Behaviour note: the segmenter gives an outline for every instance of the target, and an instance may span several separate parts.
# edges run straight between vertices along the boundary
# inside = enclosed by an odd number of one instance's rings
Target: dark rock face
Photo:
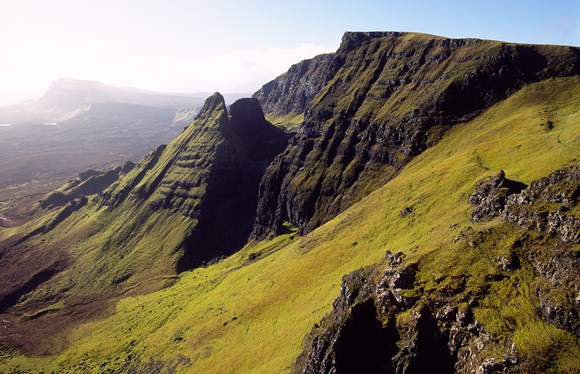
[[[518,45],[471,39],[448,39],[418,34],[396,33],[346,33],[338,52],[317,60],[321,67],[305,64],[296,66],[280,78],[266,85],[256,96],[267,107],[266,112],[280,115],[296,109],[285,103],[276,106],[283,91],[288,97],[308,97],[301,94],[307,89],[321,87],[306,106],[304,122],[286,150],[272,162],[261,183],[258,213],[253,234],[257,239],[280,233],[284,221],[289,221],[303,233],[311,231],[388,181],[413,157],[434,144],[451,125],[468,120],[526,84],[553,77],[579,74],[578,48]],[[273,86],[288,87],[274,91]]]
[[[506,202],[505,209],[501,217],[505,222],[513,222],[526,229],[531,229],[557,236],[566,243],[580,244],[580,219],[572,212],[577,211],[578,201],[580,197],[580,165],[576,164],[559,170],[546,177],[532,182],[530,186],[519,194],[510,196]]]
[[[471,217],[474,222],[477,222],[493,218],[499,215],[503,210],[507,201],[507,197],[513,194],[518,193],[523,189],[527,187],[525,184],[505,178],[505,174],[502,169],[497,175],[481,181],[477,183],[475,192],[470,197],[468,202],[474,206]]]
[[[403,255],[387,252],[387,268],[381,272],[379,267],[361,269],[349,274],[343,278],[340,295],[333,305],[333,311],[317,325],[306,339],[305,349],[295,362],[293,371],[299,373],[400,373],[507,372],[518,363],[512,352],[506,352],[505,360],[500,362],[489,360],[479,354],[483,347],[492,343],[491,337],[477,321],[469,309],[461,311],[453,303],[441,301],[431,304],[416,297],[404,297],[404,291],[414,287],[414,279],[417,269],[416,265],[403,264]],[[396,323],[395,313],[410,312],[410,321],[404,325]]]
[[[287,73],[266,84],[252,96],[260,102],[264,110],[268,113],[280,117],[284,116],[291,113],[300,113],[304,112],[308,104],[327,82],[332,77],[336,68],[333,64],[333,54],[323,54],[291,66]]]
[[[539,252],[531,252],[529,256],[531,262],[538,273],[545,281],[536,288],[536,292],[540,301],[540,308],[544,319],[558,327],[568,331],[580,338],[580,303],[576,300],[577,296],[577,290],[580,289],[580,280],[577,273],[580,266],[580,256],[578,252],[571,251],[565,248],[559,248],[548,256]]]
[[[564,242],[576,244],[580,243],[580,221],[575,214],[580,194],[580,165],[572,165],[556,171],[547,177],[533,181],[526,189],[524,184],[506,179],[503,171],[493,177],[485,179],[477,183],[476,190],[468,200],[474,207],[472,214],[472,220],[476,222],[500,216],[503,221],[514,223],[525,229],[534,230],[558,237]]]

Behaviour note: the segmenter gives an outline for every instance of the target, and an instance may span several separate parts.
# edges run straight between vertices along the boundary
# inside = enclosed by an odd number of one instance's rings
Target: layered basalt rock
[[[554,77],[579,74],[579,49],[570,47],[519,45],[473,39],[448,39],[427,35],[404,33],[346,33],[337,53],[322,57],[308,65],[296,66],[283,76],[265,86],[256,96],[262,103],[267,103],[270,113],[279,116],[296,109],[285,103],[275,104],[282,91],[302,106],[303,91],[322,87],[306,106],[303,123],[287,149],[270,166],[261,183],[257,217],[253,234],[258,239],[282,232],[284,222],[289,221],[303,233],[311,231],[392,178],[409,160],[437,142],[450,126],[470,119],[526,84]],[[276,91],[273,86],[286,88]]]
[[[192,226],[189,234],[183,238],[184,255],[180,258],[177,267],[179,271],[191,268],[220,256],[233,253],[244,245],[251,231],[256,212],[258,184],[266,168],[275,155],[281,152],[287,144],[288,135],[265,120],[260,104],[256,99],[241,99],[232,104],[229,114],[222,96],[217,93],[208,98],[196,119],[174,143],[156,150],[140,163],[134,171],[100,196],[103,205],[114,207],[126,202],[139,204],[145,201],[154,212],[168,211],[191,220]],[[229,233],[225,238],[223,232]]]

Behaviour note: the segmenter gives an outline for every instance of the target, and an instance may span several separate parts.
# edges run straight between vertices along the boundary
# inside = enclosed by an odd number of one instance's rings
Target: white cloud
[[[126,62],[123,75],[117,77],[115,84],[138,86],[151,89],[178,92],[207,91],[240,92],[253,92],[270,80],[286,71],[291,65],[304,59],[311,58],[318,54],[330,52],[333,48],[312,44],[301,44],[294,48],[271,48],[260,51],[233,51],[215,55],[199,57],[192,55],[187,58],[158,57],[134,59]]]
[[[56,47],[47,41],[37,41],[36,45],[45,45],[45,47],[28,50],[22,46],[15,48],[17,58],[11,59],[8,55],[0,60],[0,79],[3,83],[0,89],[0,105],[31,97],[38,97],[45,91],[52,81],[61,77],[95,80],[116,86],[128,86],[159,91],[174,92],[214,91],[231,92],[253,92],[272,79],[286,71],[293,64],[318,54],[332,52],[335,48],[305,43],[292,48],[269,48],[265,50],[245,51],[233,51],[207,56],[196,56],[194,48],[190,54],[175,58],[155,51],[150,51],[148,56],[132,57],[126,58],[120,49],[90,48],[79,45],[60,45]]]

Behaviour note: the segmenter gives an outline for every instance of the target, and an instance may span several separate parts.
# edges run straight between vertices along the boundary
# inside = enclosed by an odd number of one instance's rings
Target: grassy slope
[[[292,112],[283,117],[278,117],[272,114],[266,114],[266,120],[278,127],[288,132],[292,132],[297,130],[304,120],[304,113],[298,113]]]
[[[252,243],[239,253],[215,265],[183,274],[174,286],[151,294],[121,300],[111,314],[102,320],[84,325],[63,335],[71,344],[59,356],[35,358],[18,356],[1,358],[0,371],[20,365],[20,369],[35,368],[103,371],[127,369],[126,363],[160,362],[193,372],[287,372],[299,352],[304,335],[330,308],[338,293],[342,275],[380,260],[387,250],[405,252],[410,260],[437,256],[432,263],[440,263],[440,271],[453,272],[457,257],[464,255],[452,243],[453,235],[470,225],[478,229],[498,223],[473,224],[468,220],[470,209],[467,200],[477,180],[504,168],[507,177],[528,183],[580,157],[578,138],[580,131],[580,79],[576,77],[549,81],[529,86],[492,108],[470,123],[453,128],[441,142],[412,161],[398,177],[339,216],[305,237],[296,237],[291,233],[268,242]],[[249,253],[271,251],[254,262],[246,263]],[[399,217],[399,212],[407,206],[414,206],[411,219]],[[555,124],[554,130],[547,132],[541,124],[549,120]],[[437,274],[422,273],[423,281],[435,281]]]
[[[92,298],[122,293],[133,292],[137,288],[145,292],[162,288],[172,281],[176,263],[180,256],[184,239],[197,224],[198,220],[167,209],[153,210],[150,203],[165,198],[165,192],[171,184],[198,181],[195,187],[190,188],[183,194],[178,187],[172,198],[166,198],[168,206],[192,210],[199,206],[205,193],[208,176],[218,149],[223,141],[220,121],[225,112],[225,104],[212,114],[207,115],[195,122],[171,144],[150,153],[132,170],[105,191],[115,197],[122,195],[124,190],[130,191],[126,199],[119,199],[119,206],[109,207],[93,200],[85,207],[73,213],[53,230],[28,240],[39,247],[52,248],[65,248],[75,261],[71,266],[34,291],[21,306],[28,309],[27,304],[36,305],[37,300],[51,300],[57,298],[72,298],[71,305],[85,297]],[[27,233],[49,221],[58,213],[54,211],[22,226],[0,232],[0,239],[19,233]],[[134,197],[134,191],[138,191],[146,197]],[[187,162],[195,166],[183,166]]]

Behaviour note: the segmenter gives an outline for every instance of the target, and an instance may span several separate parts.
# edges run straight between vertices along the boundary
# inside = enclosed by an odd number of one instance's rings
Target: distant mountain
[[[171,109],[199,108],[203,103],[205,96],[198,96],[194,94],[167,94],[141,91],[134,89],[112,87],[98,82],[62,78],[52,83],[48,90],[41,98],[30,100],[17,104],[0,108],[0,123],[16,125],[25,124],[56,123],[71,120],[85,112],[90,110],[92,105],[96,103],[105,104],[130,104],[148,107]]]

